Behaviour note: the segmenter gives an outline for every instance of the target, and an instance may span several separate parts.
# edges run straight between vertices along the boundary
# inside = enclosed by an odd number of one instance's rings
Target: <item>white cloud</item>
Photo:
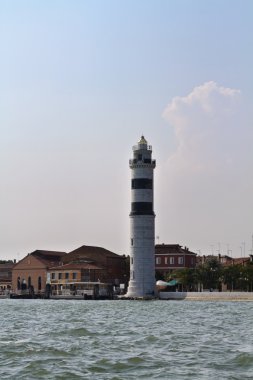
[[[225,161],[231,162],[233,154],[233,149],[228,151],[228,144],[232,144],[231,149],[234,145],[233,137],[237,132],[234,127],[238,115],[240,103],[240,91],[235,89],[220,87],[214,82],[207,82],[202,85],[194,88],[191,93],[184,97],[177,97],[173,98],[166,108],[163,114],[164,117],[174,129],[178,142],[178,149],[174,156],[171,158],[177,166],[182,166],[186,165],[188,170],[207,170],[210,166],[219,165]]]
[[[253,156],[251,152],[252,131],[249,116],[240,90],[222,87],[211,81],[196,87],[187,95],[173,98],[164,111],[163,116],[175,133],[177,144],[175,152],[169,155],[167,162],[159,169],[158,184],[160,191],[158,203],[158,233],[168,241],[190,244],[194,247],[202,247],[220,241],[232,244],[232,239],[239,250],[240,242],[250,238],[253,222],[252,216],[253,203],[252,199],[253,185],[252,174]],[[164,210],[168,210],[165,215]]]

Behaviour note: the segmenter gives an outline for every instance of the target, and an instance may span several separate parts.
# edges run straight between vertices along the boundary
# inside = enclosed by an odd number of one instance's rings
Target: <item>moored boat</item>
[[[49,298],[54,299],[113,299],[114,294],[112,285],[107,283],[95,282],[70,282],[66,283],[59,284],[51,285],[51,292]]]

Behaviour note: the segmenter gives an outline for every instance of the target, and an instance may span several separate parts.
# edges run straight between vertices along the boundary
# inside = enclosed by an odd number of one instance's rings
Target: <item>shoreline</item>
[[[159,292],[159,300],[165,300],[200,301],[242,301],[253,302],[253,292]]]
[[[152,297],[143,297],[131,298],[123,296],[119,296],[112,299],[115,300],[119,300],[148,301],[155,300],[168,301],[172,300],[177,301],[210,301],[217,302],[221,301],[236,302],[253,302],[253,292],[209,292],[159,292],[158,296]],[[86,301],[81,297],[52,297],[46,298],[40,297],[41,299],[56,300],[75,300]],[[38,297],[10,297],[10,295],[0,295],[0,299],[38,299]]]

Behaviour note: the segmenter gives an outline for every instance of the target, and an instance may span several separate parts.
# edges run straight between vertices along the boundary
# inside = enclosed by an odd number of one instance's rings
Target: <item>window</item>
[[[51,279],[54,280],[55,278],[55,273],[51,273]]]
[[[184,258],[182,257],[178,257],[178,264],[182,264],[181,265],[184,263]]]
[[[17,289],[20,290],[21,288],[20,277],[18,277],[17,280]]]
[[[41,276],[39,276],[38,279],[38,291],[40,291],[42,287],[41,278]]]
[[[26,290],[27,288],[26,280],[23,278],[21,284],[21,290]]]
[[[58,273],[58,279],[62,279],[62,273]]]
[[[168,262],[168,257],[165,257],[165,263],[167,266]]]
[[[131,238],[131,246],[133,246],[133,238]]]
[[[31,286],[31,276],[29,276],[28,279],[28,290]]]
[[[75,272],[72,273],[72,277],[73,281],[75,279],[77,279],[77,273]]]
[[[65,274],[65,279],[69,279],[69,273],[67,271]]]
[[[173,265],[174,263],[174,257],[170,257],[170,264]]]
[[[161,264],[161,257],[156,257],[156,263],[157,265]]]

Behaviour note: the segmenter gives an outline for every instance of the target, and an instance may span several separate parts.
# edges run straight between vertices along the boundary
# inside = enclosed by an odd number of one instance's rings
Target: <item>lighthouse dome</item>
[[[143,135],[142,134],[141,138],[138,143],[139,144],[147,145],[147,141]]]

